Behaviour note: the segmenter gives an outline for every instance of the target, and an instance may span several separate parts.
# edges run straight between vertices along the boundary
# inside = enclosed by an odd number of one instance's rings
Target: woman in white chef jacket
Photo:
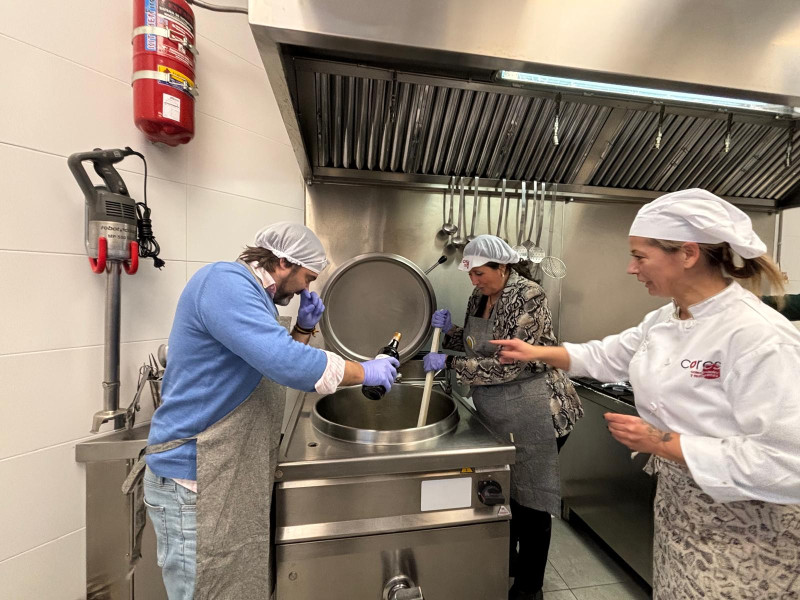
[[[598,341],[554,347],[531,346],[519,340],[498,340],[501,361],[543,361],[577,376],[589,376],[605,382],[629,379],[633,385],[639,417],[607,413],[606,418],[611,435],[633,451],[652,454],[646,470],[659,476],[655,502],[654,591],[655,600],[800,598],[800,332],[786,319],[738,283],[759,291],[763,279],[782,289],[782,278],[744,212],[705,190],[693,189],[663,195],[640,210],[630,230],[631,259],[628,269],[654,295],[673,299],[671,303],[648,314],[640,325]]]

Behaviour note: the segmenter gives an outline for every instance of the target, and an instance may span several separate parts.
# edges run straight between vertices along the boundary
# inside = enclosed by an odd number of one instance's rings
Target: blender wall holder
[[[105,150],[97,149],[90,152],[72,154],[68,159],[68,166],[85,196],[85,242],[91,268],[94,273],[107,273],[105,312],[104,349],[104,379],[103,383],[104,409],[94,414],[92,422],[91,432],[96,434],[104,423],[113,420],[115,429],[124,428],[126,409],[119,409],[119,387],[121,296],[120,280],[122,268],[130,276],[138,271],[137,217],[136,202],[129,195],[126,185],[113,165],[134,154],[142,156],[129,148]],[[106,185],[93,185],[83,165],[83,161],[91,161],[97,173]]]

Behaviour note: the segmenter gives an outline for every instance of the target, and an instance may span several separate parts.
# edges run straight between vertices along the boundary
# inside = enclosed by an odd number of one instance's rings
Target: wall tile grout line
[[[259,69],[259,70],[264,71],[264,67],[263,64],[258,64],[251,61],[247,58],[222,45],[216,41],[202,34],[198,34],[197,37],[211,43],[245,62],[249,65]]]
[[[297,210],[305,213],[305,207],[298,207],[262,199],[258,198],[254,198],[250,196],[246,196],[227,191],[209,187],[196,185],[196,184],[187,183],[187,188],[188,187],[220,193],[243,199],[247,199],[256,201],[275,206]],[[301,185],[304,185],[301,178]]]
[[[264,139],[288,148],[291,148],[291,143],[287,143],[279,140],[276,140],[270,137],[228,121],[212,114],[204,112],[198,108],[197,113],[213,119],[230,126],[252,134]]]
[[[0,457],[0,463],[9,461],[64,447],[74,445],[81,442],[98,438],[115,431],[112,429],[108,429],[92,435],[87,429],[87,435],[75,438],[33,450],[3,457]],[[145,420],[137,421],[138,425],[149,422],[149,419]]]
[[[22,145],[0,140],[0,146],[5,146],[37,153],[56,158],[67,160],[68,156],[42,149]],[[187,182],[178,180],[165,178],[148,172],[148,179],[154,179],[179,185],[187,185]],[[141,172],[124,168],[121,163],[115,166],[118,171],[138,176],[143,178],[144,175],[143,170]]]
[[[85,526],[69,532],[47,541],[34,547],[25,550],[19,553],[1,560],[0,561],[0,565],[25,555],[29,553],[34,552],[48,545],[55,543],[76,533],[83,531],[87,528]]]
[[[58,54],[25,41],[0,33],[0,36],[10,40],[24,45],[77,66],[90,72],[98,74],[112,81],[129,88],[131,85],[130,81],[125,81],[113,76]],[[212,114],[204,112],[199,105],[196,108],[196,113],[213,118],[229,125],[237,128],[286,147],[291,147],[290,143],[269,137],[255,131],[230,122],[220,118]],[[244,60],[250,66],[255,66],[251,62]],[[245,60],[235,54],[231,52],[236,57]],[[229,52],[228,50],[221,46],[220,47]]]
[[[64,257],[81,257],[86,258],[86,254],[77,252],[66,252],[40,251],[27,249],[9,248],[0,247],[0,252],[4,252],[24,254],[53,256]],[[171,262],[184,262],[185,259],[172,258],[168,256],[162,256],[161,258]]]
[[[42,154],[56,158],[61,158],[66,160],[67,157],[54,152],[50,152],[46,150],[35,148],[0,140],[0,146],[7,146],[7,147],[25,150]]]
[[[199,185],[185,181],[180,181],[156,176],[148,173],[148,178],[184,186],[226,194],[239,198],[252,200],[282,207],[305,211],[305,207],[299,208],[298,207],[244,195],[229,191]],[[0,146],[4,146],[38,153],[57,158],[67,159],[68,157],[55,153],[44,150],[11,143],[0,140]],[[143,173],[122,168],[118,166],[117,170],[138,176],[143,178]],[[186,162],[187,174],[189,165],[189,153],[187,153]],[[304,191],[305,185],[301,179],[301,185]],[[220,122],[228,124],[224,120]]]
[[[117,78],[102,71],[95,69],[64,56],[51,51],[21,39],[13,37],[3,33],[0,33],[0,37],[19,43],[49,55],[63,60],[71,64],[82,68],[86,70],[100,75],[110,80],[130,86],[130,82],[124,82]]]
[[[14,41],[25,44],[38,50],[63,58],[83,67],[119,81],[117,78],[101,71],[97,70],[57,54],[51,51],[31,43],[25,40],[4,33],[0,33],[1,36]],[[263,70],[263,64],[255,63],[238,53],[224,46],[218,42],[207,36],[202,34],[197,34],[197,38],[205,41],[211,43],[255,68],[259,68]]]
[[[36,355],[87,349],[103,348],[103,344],[90,344],[92,345],[74,346],[52,349],[48,349],[29,351],[24,352],[0,353],[0,357],[12,357]],[[123,346],[127,344],[137,344],[157,342],[168,340],[167,336],[162,338],[158,338],[139,340],[135,340],[120,342]]]

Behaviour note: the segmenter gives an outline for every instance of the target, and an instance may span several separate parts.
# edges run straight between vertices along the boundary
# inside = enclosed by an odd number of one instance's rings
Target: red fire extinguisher
[[[171,146],[189,142],[194,134],[194,102],[198,93],[195,81],[195,21],[193,12],[186,0],[134,0],[133,35],[133,71],[132,82],[134,101],[134,119],[136,125],[150,141],[164,143]]]

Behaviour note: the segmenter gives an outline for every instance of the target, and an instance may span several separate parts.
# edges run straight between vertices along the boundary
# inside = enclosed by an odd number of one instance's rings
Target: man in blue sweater
[[[170,600],[189,598],[269,598],[271,593],[270,552],[270,503],[284,408],[285,386],[309,392],[332,394],[339,385],[380,385],[390,389],[399,363],[393,358],[356,363],[307,345],[324,310],[321,299],[307,288],[328,263],[321,243],[309,228],[293,223],[278,223],[262,229],[236,262],[220,262],[204,266],[190,279],[179,300],[169,340],[168,366],[162,383],[162,404],[153,416],[146,455],[143,496],[157,537],[158,559]],[[295,294],[301,297],[297,321],[291,333],[279,323],[276,305],[287,305]]]

